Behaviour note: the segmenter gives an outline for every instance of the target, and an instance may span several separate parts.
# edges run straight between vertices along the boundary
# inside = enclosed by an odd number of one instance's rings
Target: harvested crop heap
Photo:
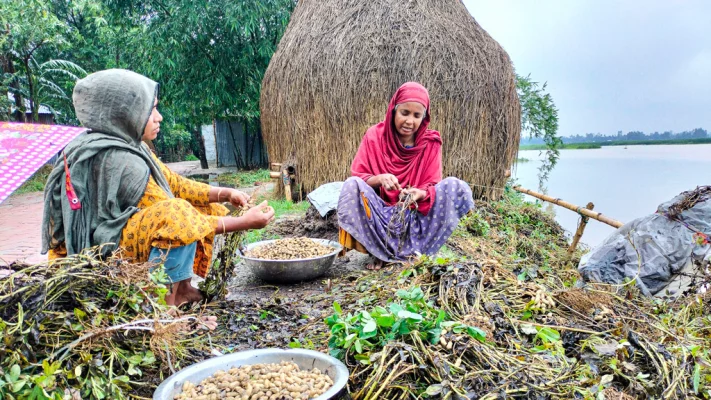
[[[129,393],[148,396],[161,380],[161,374],[170,374],[177,364],[184,366],[201,360],[209,355],[208,337],[200,329],[199,315],[189,314],[178,317],[173,316],[163,300],[167,290],[166,286],[155,283],[154,278],[166,279],[161,269],[149,277],[148,265],[130,264],[118,259],[102,261],[84,254],[41,265],[13,265],[11,275],[0,279],[0,358],[0,399],[57,399],[66,398],[99,399],[127,399]]]
[[[189,382],[185,382],[182,389],[182,393],[175,396],[174,400],[186,400],[202,398],[201,396],[234,399],[302,400],[312,399],[319,396],[328,390],[333,384],[331,378],[316,368],[310,371],[302,370],[293,362],[282,361],[278,364],[259,364],[237,367],[226,371],[218,371],[212,376],[202,381],[197,386]]]
[[[247,256],[254,258],[270,260],[283,260],[306,259],[325,255],[333,252],[334,249],[316,242],[308,238],[289,238],[287,239],[282,239],[263,245],[257,247],[247,252]]]
[[[523,204],[519,195],[508,193],[502,201],[478,204],[477,211],[464,219],[447,245],[455,254],[418,260],[410,266],[355,277],[332,289],[339,297],[325,323],[317,321],[303,327],[299,342],[327,343],[331,354],[344,360],[351,372],[349,387],[354,400],[424,398],[477,399],[520,398],[555,399],[631,398],[680,399],[692,397],[711,398],[711,374],[708,296],[692,292],[674,301],[644,298],[632,282],[616,286],[581,282],[576,267],[580,254],[566,255],[567,244],[558,225],[533,204]]]

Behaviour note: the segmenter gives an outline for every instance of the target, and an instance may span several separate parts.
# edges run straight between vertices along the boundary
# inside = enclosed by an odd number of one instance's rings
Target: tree
[[[68,80],[72,83],[85,76],[86,72],[78,65],[66,60],[51,60],[40,63],[33,57],[30,58],[25,66],[25,75],[18,78],[21,86],[28,89],[22,91],[25,96],[30,99],[32,105],[36,105],[32,109],[32,121],[39,121],[38,114],[39,105],[46,105],[57,116],[56,108],[62,106],[66,109],[71,107],[71,98],[67,93],[61,82]]]
[[[539,186],[543,189],[545,182],[548,178],[550,173],[557,163],[559,156],[559,149],[563,142],[558,135],[558,111],[550,94],[546,92],[546,84],[541,85],[531,80],[530,75],[525,77],[517,75],[517,88],[522,110],[522,132],[527,132],[529,137],[542,138],[547,148],[544,161],[539,169]]]
[[[296,0],[219,0],[197,3],[191,0],[148,0],[137,2],[122,0],[108,0],[107,4],[114,12],[142,29],[142,33],[131,47],[138,50],[123,57],[138,71],[161,83],[161,102],[195,137],[195,143],[201,143],[200,126],[218,118],[242,120],[246,125],[254,125],[259,117],[259,95],[263,75],[287,24]],[[207,168],[204,152],[197,148],[203,168]]]
[[[28,99],[33,121],[38,121],[39,106],[44,103],[53,110],[67,104],[67,98],[65,80],[73,82],[81,75],[85,74],[82,68],[69,61],[45,58],[47,54],[55,54],[63,48],[69,47],[66,27],[52,12],[45,2],[34,0],[0,0],[3,11],[0,15],[0,26],[4,26],[5,34],[0,42],[0,59],[2,66],[3,85],[0,89],[3,95],[8,91],[14,95],[19,119],[25,120],[25,111],[24,98]]]

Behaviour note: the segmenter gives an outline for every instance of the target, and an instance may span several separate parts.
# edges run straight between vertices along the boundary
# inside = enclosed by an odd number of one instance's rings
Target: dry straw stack
[[[298,178],[306,192],[326,182],[345,179],[361,139],[367,128],[383,119],[391,95],[405,81],[418,81],[430,90],[432,115],[431,127],[441,132],[444,142],[444,175],[460,177],[473,184],[500,188],[505,182],[504,174],[516,157],[520,135],[520,106],[516,92],[514,71],[507,52],[479,26],[459,0],[301,0],[295,10],[291,21],[265,74],[261,95],[261,118],[264,136],[272,163],[294,160],[298,163]],[[499,197],[495,190],[475,185],[474,192],[477,197]]]

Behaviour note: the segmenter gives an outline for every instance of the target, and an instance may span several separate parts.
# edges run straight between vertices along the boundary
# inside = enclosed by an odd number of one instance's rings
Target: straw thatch
[[[307,191],[329,181],[342,180],[349,176],[350,163],[367,128],[383,119],[390,97],[401,84],[407,81],[418,81],[430,90],[432,118],[431,128],[440,131],[444,139],[443,160],[445,176],[456,176],[478,186],[473,187],[475,196],[498,197],[497,191],[486,187],[503,187],[506,173],[516,156],[520,137],[520,107],[516,91],[514,70],[507,54],[476,22],[459,0],[301,0],[293,13],[290,23],[265,74],[261,95],[261,121],[271,163],[294,159],[298,166],[298,180]]]

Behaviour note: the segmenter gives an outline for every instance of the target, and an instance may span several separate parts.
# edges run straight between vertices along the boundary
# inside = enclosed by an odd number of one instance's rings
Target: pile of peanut
[[[301,237],[299,238],[290,238],[277,240],[273,242],[255,247],[245,254],[249,257],[270,260],[283,260],[306,259],[326,255],[333,252],[334,248],[320,244],[308,238]]]
[[[227,371],[218,371],[212,376],[204,380],[197,385],[187,381],[183,384],[182,393],[175,396],[173,400],[215,400],[219,399],[238,400],[306,400],[316,398],[328,390],[333,384],[331,378],[316,368],[310,371],[301,371],[297,365],[292,362],[283,361],[280,363],[247,365],[233,368]]]

